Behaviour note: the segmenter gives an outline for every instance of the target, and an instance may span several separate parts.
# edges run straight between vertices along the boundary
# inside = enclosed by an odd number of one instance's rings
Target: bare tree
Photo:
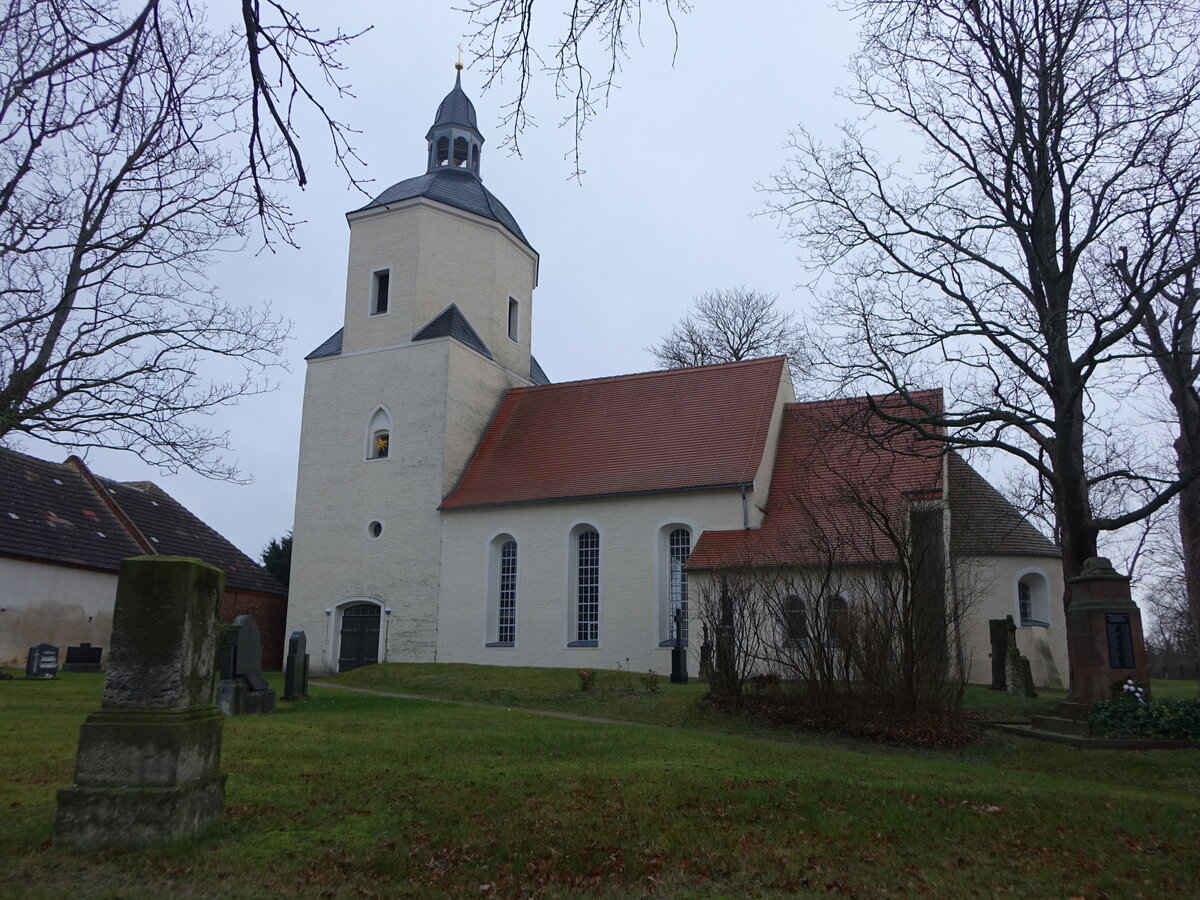
[[[1160,243],[1153,264],[1163,272],[1177,271],[1180,275],[1149,298],[1150,308],[1141,321],[1141,330],[1134,335],[1134,344],[1144,352],[1164,384],[1174,422],[1174,468],[1181,479],[1200,470],[1200,395],[1195,388],[1200,367],[1200,348],[1196,331],[1200,307],[1200,292],[1195,265],[1185,264],[1200,255],[1200,210],[1193,206],[1170,239]],[[1200,650],[1193,636],[1200,633],[1200,480],[1192,480],[1182,488],[1175,503],[1177,540],[1170,542],[1169,566],[1157,583],[1174,602],[1161,605],[1154,601],[1160,626],[1158,631],[1159,643],[1179,651],[1190,647],[1194,661],[1200,662]],[[1124,256],[1113,270],[1123,286],[1137,291],[1139,282],[1128,258]],[[1163,640],[1164,636],[1188,632],[1180,627],[1182,617],[1188,617],[1193,641]],[[1184,186],[1183,192],[1194,191],[1200,172],[1194,170],[1184,176],[1193,183]]]
[[[868,147],[863,129],[846,125],[840,146],[827,148],[803,129],[795,133],[790,166],[771,184],[772,206],[813,261],[836,275],[825,309],[834,326],[819,344],[826,361],[844,382],[910,393],[913,384],[945,382],[953,399],[944,412],[929,408],[904,420],[927,436],[960,446],[1001,449],[1033,467],[1052,501],[1068,579],[1097,551],[1098,534],[1138,521],[1161,507],[1195,476],[1190,467],[1173,479],[1107,450],[1134,447],[1109,430],[1129,396],[1128,343],[1158,295],[1200,263],[1196,253],[1182,254],[1162,266],[1157,250],[1194,216],[1200,191],[1198,7],[1188,0],[984,0],[950,4],[921,0],[850,0],[844,6],[860,15],[863,37],[850,96],[869,112],[905,123],[923,140],[927,152],[920,167],[885,163]],[[1125,504],[1121,509],[1097,509],[1100,489]]]
[[[843,423],[831,423],[804,464],[809,487],[784,500],[773,499],[768,515],[780,515],[779,502],[790,506],[791,527],[696,579],[696,604],[717,645],[713,693],[736,705],[746,700],[746,688],[757,685],[809,722],[858,729],[874,722],[955,720],[971,669],[962,646],[985,581],[976,566],[947,554],[941,503],[917,499],[894,483],[908,461]],[[821,446],[831,441],[854,444],[860,466],[846,468],[841,448],[827,455]],[[933,476],[941,470],[941,461],[935,457],[926,468]],[[819,481],[820,504],[814,504],[811,485]]]
[[[236,478],[236,469],[219,458],[226,436],[198,425],[196,416],[271,386],[264,374],[277,362],[288,328],[268,311],[243,309],[218,300],[204,276],[211,254],[258,223],[263,235],[291,240],[289,211],[268,191],[269,182],[288,177],[304,185],[306,176],[291,117],[298,94],[318,106],[343,165],[352,158],[342,126],[328,116],[296,68],[307,58],[337,91],[335,50],[349,35],[323,39],[277,2],[266,6],[277,18],[266,19],[257,0],[243,0],[238,30],[207,26],[202,5],[184,0],[148,0],[136,7],[102,0],[13,0],[0,31],[0,441],[23,433],[68,446],[102,446],[129,450],[164,468],[188,467],[211,477]]]
[[[695,298],[694,310],[677,323],[661,341],[644,348],[654,356],[658,367],[665,369],[722,363],[782,354],[788,357],[794,381],[799,374],[797,370],[804,346],[801,326],[796,322],[794,314],[779,309],[777,296],[738,287],[711,291]]]
[[[644,10],[659,6],[677,39],[677,17],[690,11],[689,0],[585,0],[563,5],[556,20],[563,28],[547,41],[547,57],[540,54],[534,27],[535,0],[464,0],[472,30],[471,47],[477,60],[484,62],[489,74],[484,83],[485,89],[515,68],[516,89],[514,98],[508,105],[504,120],[507,133],[504,143],[519,152],[519,137],[532,122],[526,107],[536,69],[551,72],[557,97],[570,99],[571,110],[562,122],[571,126],[575,135],[571,154],[576,178],[581,175],[580,143],[584,127],[595,116],[598,105],[606,104],[628,51],[628,36],[632,30],[641,39]]]

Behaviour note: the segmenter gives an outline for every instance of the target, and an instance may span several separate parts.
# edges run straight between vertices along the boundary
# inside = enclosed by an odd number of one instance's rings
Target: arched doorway
[[[344,608],[341,613],[341,622],[338,661],[338,671],[342,672],[378,662],[380,622],[380,607],[372,603],[357,603]]]

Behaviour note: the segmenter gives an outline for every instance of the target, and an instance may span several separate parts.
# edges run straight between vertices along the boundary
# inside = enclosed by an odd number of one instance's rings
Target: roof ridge
[[[522,392],[551,389],[584,384],[629,381],[670,376],[700,370],[710,370],[761,365],[779,360],[786,361],[785,355],[776,355],[772,356],[695,366],[649,370],[640,372],[559,382],[543,385],[533,385],[510,388],[509,392]]]
[[[840,403],[854,403],[861,404],[867,401],[891,398],[904,399],[904,395],[897,390],[885,393],[875,394],[867,393],[860,395],[841,397],[833,397],[816,400],[792,401],[785,404],[785,409],[808,407],[829,406]],[[928,394],[943,393],[943,387],[933,387],[908,391],[909,396]]]
[[[92,473],[80,457],[71,454],[66,463],[80,475],[84,482],[98,497],[103,505],[111,512],[133,541],[146,555],[153,556],[159,555],[134,521],[125,511],[113,495],[102,484],[100,478]]]

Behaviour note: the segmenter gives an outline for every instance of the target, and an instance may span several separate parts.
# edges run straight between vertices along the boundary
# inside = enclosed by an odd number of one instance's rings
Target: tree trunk
[[[1200,481],[1194,481],[1180,492],[1178,502],[1178,517],[1184,578],[1188,607],[1195,633],[1200,636]],[[1177,458],[1181,472],[1198,462],[1187,458],[1196,454],[1190,449],[1200,445],[1188,442],[1182,435],[1176,443]],[[1197,696],[1200,697],[1200,679],[1197,683]]]

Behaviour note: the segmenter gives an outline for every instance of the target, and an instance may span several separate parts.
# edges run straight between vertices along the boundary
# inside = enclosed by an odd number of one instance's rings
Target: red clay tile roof
[[[776,398],[785,369],[784,356],[756,360],[508,390],[460,481],[442,502],[442,509],[731,486],[752,482],[761,460]]]
[[[871,413],[865,397],[786,405],[765,517],[761,529],[703,532],[689,560],[689,569],[701,570],[748,565],[762,566],[827,562],[876,563],[894,560],[896,551],[879,526],[891,522],[905,522],[911,502],[942,497],[942,444],[919,440],[911,430],[889,425]],[[941,391],[914,392],[915,402],[940,410]],[[904,404],[898,397],[874,398],[877,405],[895,407]]]
[[[0,555],[118,572],[121,559],[148,553],[135,534],[119,519],[122,514],[147,542],[148,548],[158,555],[197,557],[224,570],[229,588],[286,596],[286,590],[274,577],[158,487],[147,482],[123,483],[92,475],[82,463],[54,463],[0,448]],[[98,495],[96,489],[106,492],[107,499]]]

